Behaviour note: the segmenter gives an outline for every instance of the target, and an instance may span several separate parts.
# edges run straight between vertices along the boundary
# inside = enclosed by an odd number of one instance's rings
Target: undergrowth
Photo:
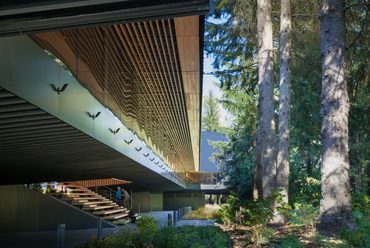
[[[137,222],[138,230],[132,231],[124,231],[116,235],[107,237],[101,240],[93,239],[81,247],[82,248],[142,248],[206,248],[210,247],[217,248],[223,248],[228,247],[228,235],[220,230],[219,228],[212,226],[200,226],[196,227],[192,226],[174,227],[168,227],[160,229],[157,229],[158,223],[153,217],[143,217]]]

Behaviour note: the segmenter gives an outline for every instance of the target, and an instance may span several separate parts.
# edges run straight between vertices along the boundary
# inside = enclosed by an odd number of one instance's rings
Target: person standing
[[[122,199],[122,192],[120,187],[117,187],[117,190],[115,194],[115,200],[118,205],[119,205],[119,204]]]
[[[122,189],[122,191],[124,195],[124,207],[128,209],[129,207],[130,196],[128,192],[124,189]]]

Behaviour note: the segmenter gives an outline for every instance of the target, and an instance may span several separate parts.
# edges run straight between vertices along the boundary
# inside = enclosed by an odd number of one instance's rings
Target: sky
[[[215,76],[210,74],[214,71],[213,65],[212,67],[213,58],[204,54],[204,58],[203,79],[203,98],[208,95],[210,91],[212,91],[215,97],[219,99],[221,98],[222,94],[222,93],[218,85],[219,81]],[[219,107],[220,111],[220,125],[223,126],[230,126],[230,117],[225,109],[223,109],[220,103]]]

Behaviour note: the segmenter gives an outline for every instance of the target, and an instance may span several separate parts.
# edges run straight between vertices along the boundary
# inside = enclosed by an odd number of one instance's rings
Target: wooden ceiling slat
[[[117,63],[119,63],[119,60],[117,56],[114,56],[114,54],[119,54],[124,58],[123,54],[122,47],[115,44],[119,44],[117,40],[117,36],[115,32],[113,32],[111,27],[109,25],[107,28],[106,26],[106,31],[109,35],[108,36],[110,41],[111,46],[109,46],[115,50],[113,52],[111,48],[111,52],[110,56],[115,57]],[[131,94],[127,95],[129,96],[124,99],[127,101],[131,102],[131,109],[129,109],[129,113],[132,117],[137,118],[137,115],[135,110],[137,107],[139,103],[138,99],[132,96],[137,94],[137,89],[136,84],[131,83],[127,83],[127,85],[132,89],[128,90]],[[131,80],[132,82],[134,77],[132,74],[132,70],[128,68],[126,64],[121,57],[121,62],[120,64],[122,65],[120,75],[124,76],[126,80]],[[123,68],[126,73],[123,73]],[[128,91],[125,88],[124,92]],[[114,39],[111,39],[113,35]]]
[[[129,97],[131,95],[125,95],[126,91],[124,87],[120,87],[122,84],[122,79],[118,76],[120,75],[120,71],[118,68],[118,63],[119,63],[118,59],[114,55],[115,53],[111,51],[111,47],[115,47],[105,44],[105,51],[104,56],[107,57],[107,52],[111,60],[108,60],[109,64],[104,63],[104,67],[107,68],[113,68],[115,69],[115,73],[106,73],[105,86],[107,88],[112,90],[117,94],[113,94],[113,97],[119,102],[125,102],[126,106],[130,109],[131,107],[131,113],[134,113],[133,109],[137,108],[136,107],[134,99],[135,98]],[[106,35],[106,40],[107,38],[110,43],[109,35]],[[111,82],[116,82],[114,81],[119,82],[121,83],[117,84]],[[112,59],[114,59],[113,63],[112,64]],[[108,78],[108,83],[107,80],[107,76]],[[100,38],[102,38],[101,35]]]
[[[125,50],[130,58],[131,61],[134,68],[135,68],[136,74],[139,79],[137,80],[140,80],[145,87],[146,83],[141,74],[142,74],[137,67],[136,64],[137,63],[133,56],[132,56],[130,51],[132,50],[126,43],[124,38],[121,32],[122,31],[122,27],[115,27],[117,30],[117,32],[120,37],[121,41],[125,48]],[[140,93],[139,95],[140,99],[142,99],[142,95]],[[155,106],[157,105],[152,103],[153,108]]]
[[[194,138],[195,132],[191,128],[188,113],[191,109],[187,109],[188,101],[185,96],[192,85],[183,83],[183,71],[180,64],[184,62],[179,59],[180,53],[178,49],[176,26],[173,19],[158,20],[126,23],[107,26],[65,30],[59,33],[66,38],[52,34],[49,41],[47,33],[35,37],[42,40],[40,44],[47,44],[47,48],[56,54],[63,54],[63,49],[73,52],[75,57],[69,56],[66,63],[67,67],[79,78],[79,66],[83,67],[83,77],[85,81],[92,77],[92,82],[84,83],[88,88],[92,87],[92,93],[107,106],[114,106],[113,111],[123,122],[127,127],[135,132],[141,138],[172,168],[178,172],[196,170],[194,152]],[[58,44],[52,46],[53,37],[58,37]]]
[[[156,26],[159,33],[159,40],[161,45],[162,51],[163,54],[165,55],[165,45],[162,37],[166,37],[166,35],[164,34],[162,34],[159,22],[161,21],[157,20],[156,21]],[[164,55],[165,66],[166,64],[166,69],[168,74],[171,74],[171,71],[169,67],[169,63],[172,63],[167,60],[167,56],[165,56]],[[171,82],[170,83],[170,87],[171,87],[173,92],[178,93],[174,87],[176,84],[171,76],[169,76]],[[179,126],[181,126],[181,130],[188,130],[182,123],[178,123]],[[179,102],[177,97],[175,97],[176,104],[179,106],[182,106]],[[185,139],[185,137],[181,137],[184,139]],[[177,120],[180,121],[180,118]],[[185,162],[189,162],[187,161],[185,160]],[[178,95],[176,94],[175,94],[176,96]],[[185,143],[184,141],[183,144]],[[164,30],[163,31],[164,33]],[[167,38],[166,39],[167,41]]]
[[[164,58],[165,58],[165,62],[168,75],[169,74],[171,74],[171,69],[169,68],[169,64],[172,65],[171,56],[166,56],[169,54],[170,54],[169,47],[167,41],[168,40],[167,38],[165,39],[167,44],[167,49],[165,49],[164,44],[161,37],[162,37],[161,32],[160,34],[160,43],[162,47],[162,51],[164,55],[165,54]],[[170,86],[175,93],[176,91],[176,84],[173,77],[169,76],[168,78],[170,79]],[[184,138],[184,132],[186,127],[182,125],[184,124],[181,122],[181,117],[179,118],[178,116],[177,120],[179,123],[176,124],[183,126],[182,127],[180,130],[183,136],[180,138]],[[175,101],[177,106],[179,106],[180,111],[176,111],[177,115],[179,115],[180,112],[181,114],[181,104],[178,100],[177,94],[175,94]],[[164,37],[167,37],[165,30],[165,27],[164,20],[162,20],[162,26],[164,34]],[[158,33],[161,30],[159,25],[159,21],[156,21],[156,25],[158,29]],[[170,58],[170,63],[168,63],[167,58],[168,57]],[[181,146],[182,146],[186,143],[182,142],[181,141]],[[167,54],[166,55],[164,51],[167,50]]]
[[[153,36],[153,38],[155,42],[155,44],[157,52],[156,57],[159,57],[161,66],[161,71],[160,69],[161,74],[161,76],[163,72],[165,80],[162,81],[165,83],[165,87],[167,90],[171,89],[171,84],[168,76],[168,72],[167,74],[166,71],[162,57],[162,54],[165,52],[162,50],[160,50],[159,42],[157,40],[157,35]],[[171,99],[172,106],[170,107],[175,108],[176,105],[175,100],[173,94],[167,92],[167,95],[169,95]],[[159,34],[158,36],[159,38],[160,34],[157,29],[157,31],[156,32],[153,23],[154,22],[150,22],[150,26],[153,34]],[[183,141],[183,139],[179,138],[177,138],[177,142],[184,142]],[[174,149],[169,146],[170,147],[166,148],[171,150]],[[177,147],[178,145],[176,144],[172,144]],[[177,113],[175,110],[174,112],[177,114]]]
[[[189,129],[186,116],[185,111],[184,101],[181,101],[183,96],[181,81],[179,77],[177,77],[177,81],[181,83],[175,84],[180,90],[180,94],[176,94],[177,99],[178,97],[178,102],[181,102],[181,105],[180,110],[182,115],[181,122],[182,120],[183,131]],[[171,70],[173,75],[173,79],[176,79],[176,75],[178,70],[178,68],[174,66],[174,61],[172,61],[172,57],[176,58],[175,54],[172,54],[173,56],[169,56],[170,60]],[[164,20],[162,20],[162,24],[164,31],[164,37],[168,37],[166,30],[164,22]],[[166,39],[167,49],[168,47],[168,52],[170,55],[171,53],[170,50],[170,46],[168,42],[168,38]],[[186,139],[190,140],[190,137],[188,132],[183,132]],[[174,47],[174,43],[173,38],[174,37],[170,36],[172,47],[173,48]],[[170,28],[170,20],[167,20],[169,26]],[[169,33],[173,33],[172,32],[171,28]],[[191,147],[187,147],[188,150]],[[186,144],[189,145],[189,143]]]
[[[193,145],[193,139],[197,139],[192,135],[192,130],[190,127],[190,122],[189,117],[187,111],[187,106],[181,109],[184,111],[184,115],[187,120],[188,120],[187,125],[190,131],[188,134],[188,139],[190,142],[189,146],[191,147],[189,149],[193,151],[193,155],[194,156],[190,156],[191,161],[195,161],[194,162],[196,165],[197,163],[199,168],[199,162],[196,162],[200,159],[195,156],[197,154],[196,150],[198,149],[198,153],[199,151],[199,144],[198,147]],[[184,85],[182,82],[184,82],[184,79],[182,79],[180,73],[181,71],[179,67],[180,67],[180,62],[177,57],[178,53],[177,54],[175,50],[174,52],[174,63],[176,75],[175,76],[178,80],[180,83],[180,92],[181,92],[180,96],[185,103],[186,105],[185,94],[185,89],[183,89]],[[172,31],[176,28],[175,27],[171,25],[172,21],[169,21],[169,26],[171,42],[172,42],[172,47],[175,47],[174,41],[175,39],[175,35]],[[198,141],[199,139],[199,134],[198,136]],[[201,94],[197,94],[199,95],[198,98]],[[199,88],[199,83],[198,86]]]
[[[99,37],[98,38],[96,34],[90,36],[86,33],[84,29],[79,32],[76,32],[77,37],[77,43],[76,45],[79,52],[78,57],[84,56],[81,58],[90,65],[90,64],[94,66],[92,71],[94,75],[95,74],[97,78],[99,78],[98,82],[100,86],[104,91],[105,87],[105,76],[103,71],[102,70],[102,66],[104,66],[104,62],[102,59],[104,56],[100,46],[96,46],[95,43]],[[86,60],[83,59],[86,56]],[[90,52],[88,51],[91,50]]]
[[[155,67],[156,63],[154,63],[153,52],[149,47],[147,39],[145,36],[143,29],[140,23],[138,23],[139,30],[143,41],[145,49],[150,61],[150,69],[151,73],[156,80],[156,82],[160,82],[164,80],[161,74],[161,80],[158,76],[159,72],[158,67]],[[167,103],[171,103],[173,102],[169,101],[168,94],[165,94],[161,84],[159,83],[155,84],[156,87],[160,86],[158,91],[158,87],[155,91],[155,92],[159,93],[160,91],[161,95],[165,96],[165,99],[162,99],[162,105],[164,105]],[[134,26],[134,31],[136,36],[139,37],[138,32],[136,28]],[[159,140],[159,136],[157,133],[154,138],[159,141],[156,142],[160,142]],[[171,119],[175,118],[174,117],[172,112],[170,112],[171,117],[169,118]],[[161,100],[158,96],[154,96],[157,100]],[[157,130],[153,130],[156,134],[158,129]],[[159,118],[163,118],[163,116],[159,116]]]
[[[133,63],[140,76],[140,72],[138,68],[137,70],[137,66],[135,66],[136,65],[138,64],[136,59],[131,59],[131,61],[135,61],[137,63]],[[145,80],[144,81],[143,85],[146,90],[147,94],[149,94],[150,90],[148,90],[146,86],[147,86]],[[130,47],[130,43],[128,43],[132,52],[133,51],[135,50],[132,48],[132,44]],[[152,103],[155,107],[155,108],[159,107],[156,105],[158,104]],[[171,130],[172,132],[172,129],[168,128],[167,129],[167,130]],[[126,32],[125,36],[126,34],[126,38],[128,36]],[[143,71],[141,71],[141,74],[143,74]],[[122,29],[123,31],[125,30],[123,29]],[[142,77],[141,80],[143,80]],[[164,124],[166,124],[165,121]],[[121,28],[123,28],[122,26]],[[158,114],[157,112],[156,114]],[[171,137],[170,135],[169,137]]]
[[[127,60],[127,56],[126,54],[127,52],[123,46],[122,48],[122,43],[121,34],[116,30],[113,33],[113,29],[112,27],[108,27],[116,41],[118,47],[122,54],[122,55],[121,59],[125,61],[123,61],[124,66],[126,63],[129,67],[128,69],[125,65],[125,70],[129,73],[132,80],[131,84],[134,85],[135,89],[135,94],[130,97],[135,97],[137,101],[136,108],[139,110],[141,109],[143,104],[142,103],[143,99],[142,94],[140,91],[140,88],[137,83],[138,79],[137,72],[135,75],[135,69],[133,68],[131,63]],[[136,118],[135,118],[141,128],[144,126],[143,115],[143,111],[139,111],[135,111]],[[129,128],[131,128],[137,132],[134,127],[130,126]],[[113,28],[116,29],[115,27]]]
[[[141,34],[144,42],[146,52],[149,57],[151,63],[149,64],[152,66],[148,66],[150,74],[151,74],[152,78],[157,78],[157,82],[160,82],[157,76],[159,76],[154,72],[153,71],[153,65],[152,67],[153,62],[152,57],[148,49],[148,46],[144,36],[142,32]],[[152,81],[152,87],[158,87],[158,85],[160,89],[159,90],[163,95],[163,88],[160,86],[163,86],[159,83],[156,83]],[[156,100],[161,102],[162,110],[163,112],[163,109],[165,106],[166,105],[164,99],[156,98]],[[173,120],[175,120],[173,113],[172,111],[168,113],[171,115],[170,121],[172,126],[174,124]],[[139,37],[137,29],[136,30],[135,26],[132,26],[134,32],[137,39]],[[139,45],[143,54],[144,54],[144,49],[141,43],[139,41]],[[175,140],[178,141],[179,141],[179,139]]]
[[[158,56],[155,56],[155,50],[153,46],[153,43],[151,39],[149,39],[149,43],[151,48],[151,51],[154,57],[155,63],[156,66],[158,71],[161,78],[161,82],[168,82],[168,80],[167,75],[163,75],[162,71],[164,67],[163,68],[163,63],[161,57],[160,58],[160,63],[162,67],[162,68],[159,67],[158,58]],[[174,102],[173,95],[166,92],[162,93],[162,94],[166,96],[166,102],[169,106],[169,108],[174,108]],[[149,33],[149,29],[146,22],[144,24],[146,32]],[[152,33],[154,33],[152,22],[150,22],[151,30]],[[158,49],[158,45],[155,38],[153,38],[155,41],[157,49]],[[169,87],[167,83],[164,87],[163,85],[164,88]],[[173,112],[171,117],[173,118]],[[167,109],[163,109],[164,111]]]
[[[136,55],[135,58],[136,63],[139,68],[140,68],[140,72],[145,75],[147,75],[150,73],[145,65],[143,56],[142,56],[138,47],[138,43],[140,46],[140,41],[134,40],[134,36],[129,25],[131,24],[125,24],[121,26],[124,27],[128,30],[122,29],[127,40],[131,39],[131,41],[133,41],[128,43],[132,52]],[[160,111],[158,104],[159,104],[163,105],[160,103],[162,102],[157,99],[154,100],[158,100],[154,102],[156,111],[158,114]],[[172,135],[168,137],[172,138],[172,143],[176,143],[176,140],[180,140],[180,137],[176,136],[174,133],[175,137]],[[144,86],[149,94],[150,91],[151,93],[151,89],[149,88],[147,83],[145,83]],[[151,79],[152,78],[147,76],[146,80],[151,81],[151,86],[155,84],[154,83]],[[174,130],[167,127],[171,132],[172,134]],[[167,126],[167,122],[163,122],[166,124]]]

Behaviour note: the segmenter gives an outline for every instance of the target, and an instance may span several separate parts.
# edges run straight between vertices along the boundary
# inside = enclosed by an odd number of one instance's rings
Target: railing
[[[183,217],[184,216],[192,211],[192,209],[189,205],[189,207],[184,207],[177,210],[179,216],[178,217],[178,218],[180,221]]]
[[[103,195],[107,198],[109,198],[109,200],[115,199],[115,190],[112,189],[106,186],[98,186],[100,187],[96,187],[96,192]],[[105,192],[103,193],[101,192],[103,191],[98,188],[103,188]],[[107,194],[106,192],[108,191],[109,193]]]
[[[102,195],[110,200],[115,201],[115,198],[116,190],[113,189],[109,187],[105,186],[98,186],[100,187],[96,187],[95,192],[96,192]],[[133,199],[132,189],[130,193],[129,192],[130,197],[129,202],[129,208],[132,209]],[[109,192],[109,193],[104,192],[103,194],[102,189]]]

